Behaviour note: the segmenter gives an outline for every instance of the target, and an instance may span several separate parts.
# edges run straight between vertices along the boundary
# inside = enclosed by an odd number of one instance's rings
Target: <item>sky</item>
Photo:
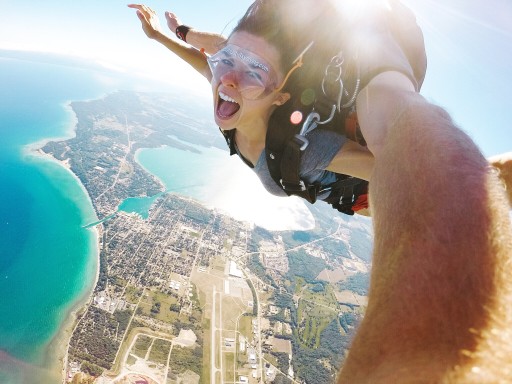
[[[427,99],[447,109],[457,124],[471,136],[487,157],[512,150],[512,102],[509,95],[512,84],[512,0],[402,0],[415,11],[418,21],[424,32],[428,59],[428,70],[422,93]],[[34,50],[64,53],[90,59],[120,70],[157,77],[164,83],[184,85],[191,89],[208,94],[208,83],[192,69],[143,34],[134,10],[128,8],[126,1],[114,0],[64,1],[0,0],[0,49]],[[200,29],[227,34],[252,1],[246,0],[200,0],[170,1],[152,0],[146,3],[158,12],[165,28],[163,14],[166,9],[175,12],[183,22]]]

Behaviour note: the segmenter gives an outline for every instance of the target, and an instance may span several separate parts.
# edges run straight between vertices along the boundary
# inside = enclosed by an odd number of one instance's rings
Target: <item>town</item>
[[[100,220],[90,225],[99,233],[99,258],[98,279],[89,303],[79,314],[65,361],[65,381],[76,383],[297,383],[332,382],[347,350],[355,328],[362,317],[366,306],[372,235],[371,224],[367,219],[333,216],[332,211],[313,206],[317,227],[312,231],[269,231],[251,224],[238,221],[189,198],[172,193],[165,193],[162,185],[135,161],[136,149],[164,145],[179,145],[172,137],[187,137],[175,124],[170,132],[167,120],[172,110],[174,123],[187,112],[176,113],[176,101],[168,96],[120,92],[102,99],[71,104],[78,117],[76,137],[64,142],[50,142],[42,149],[69,166],[86,188]],[[128,197],[157,195],[147,217],[118,210],[119,204]],[[194,141],[212,144],[214,139],[198,128]],[[201,127],[201,121],[191,122]],[[189,133],[191,121],[186,122]]]

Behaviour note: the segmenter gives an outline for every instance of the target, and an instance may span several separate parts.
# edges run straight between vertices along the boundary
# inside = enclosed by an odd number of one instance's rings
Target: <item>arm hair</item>
[[[374,220],[375,242],[368,308],[339,377],[339,383],[462,382],[467,383],[498,382],[512,376],[512,335],[510,329],[512,314],[508,308],[512,294],[512,285],[509,274],[512,257],[511,229],[508,204],[503,190],[489,164],[469,137],[457,128],[444,110],[427,102],[418,94],[403,92],[398,98],[400,107],[381,142],[370,184],[370,198]]]

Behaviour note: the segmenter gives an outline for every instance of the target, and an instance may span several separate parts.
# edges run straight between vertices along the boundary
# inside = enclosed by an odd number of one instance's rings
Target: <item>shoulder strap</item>
[[[226,141],[228,147],[230,151],[230,156],[237,154],[234,136],[235,136],[236,129],[226,130],[222,130],[219,126],[219,129]]]

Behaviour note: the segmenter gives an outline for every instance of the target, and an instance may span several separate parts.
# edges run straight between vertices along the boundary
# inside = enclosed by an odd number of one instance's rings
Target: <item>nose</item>
[[[228,71],[221,76],[220,80],[223,85],[228,87],[237,88],[238,86],[238,76],[236,71]]]

